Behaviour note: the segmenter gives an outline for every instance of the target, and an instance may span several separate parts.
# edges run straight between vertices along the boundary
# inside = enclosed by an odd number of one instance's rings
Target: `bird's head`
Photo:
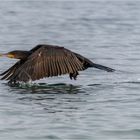
[[[4,54],[0,54],[0,56],[5,56],[9,58],[20,59],[26,59],[30,54],[30,52],[28,51],[14,50],[16,51],[12,51]]]

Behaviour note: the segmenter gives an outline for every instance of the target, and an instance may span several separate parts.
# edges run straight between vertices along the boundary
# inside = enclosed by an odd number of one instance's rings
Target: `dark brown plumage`
[[[54,46],[52,45],[38,45],[29,51],[22,51],[18,50],[10,52],[6,54],[0,55],[2,56],[6,56],[10,58],[15,58],[20,60],[14,64],[14,65],[4,72],[0,74],[0,76],[4,76],[0,79],[3,80],[8,80],[10,84],[11,83],[24,82],[32,81],[40,79],[44,77],[49,77],[56,76],[64,74],[69,74],[70,79],[76,79],[78,74],[79,74],[78,71],[81,71],[86,69],[89,67],[93,67],[110,72],[112,72],[115,70],[108,67],[93,63],[88,59],[63,47]]]

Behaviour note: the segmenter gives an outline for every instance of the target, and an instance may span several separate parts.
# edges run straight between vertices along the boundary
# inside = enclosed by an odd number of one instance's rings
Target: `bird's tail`
[[[90,62],[90,67],[92,67],[103,70],[109,72],[114,72],[116,70],[102,65],[98,64],[92,62],[91,64]]]
[[[97,64],[93,62],[79,54],[75,53],[74,53],[77,57],[83,64],[85,69],[89,68],[87,67],[92,67],[103,70],[109,72],[113,72],[116,70],[99,64]]]

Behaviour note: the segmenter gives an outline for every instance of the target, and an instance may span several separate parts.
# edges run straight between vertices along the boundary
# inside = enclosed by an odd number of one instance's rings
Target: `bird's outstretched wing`
[[[36,51],[35,49],[33,52],[23,64],[9,77],[9,80],[16,81],[22,81],[26,82],[30,80],[32,80],[32,81],[40,79],[44,77],[49,77],[56,76],[69,73],[73,73],[84,69],[83,67],[83,63],[78,59],[74,53],[62,47],[50,46],[41,46],[43,47],[39,47]]]
[[[4,76],[0,79],[3,80],[5,80],[3,79],[8,80],[10,77],[11,76],[15,73],[16,69],[17,69],[22,65],[23,61],[20,60],[17,62],[11,67],[7,70],[0,74],[0,76]]]

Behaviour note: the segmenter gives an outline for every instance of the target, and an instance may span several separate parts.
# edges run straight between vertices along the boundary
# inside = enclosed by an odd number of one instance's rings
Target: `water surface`
[[[40,43],[56,44],[65,47],[83,55],[98,63],[117,69],[116,73],[109,73],[94,69],[89,69],[80,73],[77,81],[71,81],[67,75],[60,77],[48,78],[38,81],[43,84],[33,86],[11,87],[7,85],[5,81],[0,81],[0,139],[5,140],[47,140],[45,139],[64,140],[76,139],[85,140],[120,140],[125,139],[136,140],[140,139],[140,102],[140,61],[139,57],[140,51],[140,10],[139,8],[140,2],[136,0],[130,1],[84,1],[80,2],[72,1],[16,1],[12,0],[10,1],[1,1],[0,6],[0,52],[6,52],[15,49],[30,49]],[[0,73],[17,61],[1,57],[0,62]]]

